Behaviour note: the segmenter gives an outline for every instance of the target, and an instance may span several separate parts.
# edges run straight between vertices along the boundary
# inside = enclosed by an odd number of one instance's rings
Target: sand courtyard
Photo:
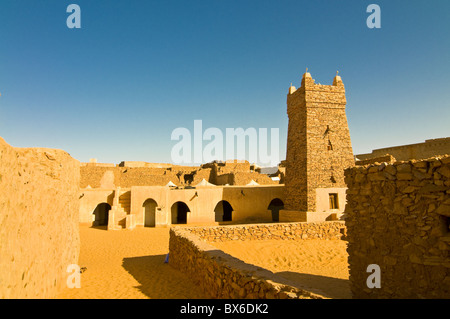
[[[56,298],[65,299],[143,299],[147,298],[158,299],[163,299],[207,298],[200,289],[184,275],[164,262],[168,252],[169,228],[137,228],[131,231],[108,231],[100,227],[96,228],[80,225],[81,248],[79,262],[79,266],[88,268],[81,274],[81,288],[66,289]]]
[[[160,228],[138,227],[133,230],[113,231],[80,225],[81,248],[79,262],[79,267],[87,267],[81,276],[81,288],[66,289],[56,297],[62,299],[171,299],[190,299],[207,298],[200,288],[184,274],[164,262],[169,249],[169,228]],[[212,243],[218,248],[250,264],[265,268],[294,282],[322,290],[328,298],[351,298],[349,286],[346,242],[341,240],[303,240],[293,241],[271,240],[259,240],[257,241]]]

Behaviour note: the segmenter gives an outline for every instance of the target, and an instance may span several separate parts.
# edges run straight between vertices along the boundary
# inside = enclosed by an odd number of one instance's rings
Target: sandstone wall
[[[287,107],[287,112],[289,117],[288,128],[287,149],[285,166],[285,181],[286,197],[285,208],[290,210],[299,209],[307,212],[307,194],[308,190],[307,183],[307,159],[306,155],[307,135],[307,127],[306,108],[304,107],[305,91],[300,89],[294,92],[296,98],[288,98]]]
[[[80,185],[81,189],[90,186],[93,188],[111,188],[118,187],[129,188],[132,186],[164,186],[170,181],[176,184],[180,184],[179,178],[176,174],[176,172],[163,168],[130,167],[102,167],[86,165],[80,168],[81,178]],[[109,173],[113,176],[110,182],[105,184],[102,181],[107,173]]]
[[[224,174],[236,172],[240,171],[242,172],[246,172],[250,171],[250,164],[248,161],[244,160],[243,161],[237,160],[228,160],[223,163],[215,163],[214,166],[215,164],[217,170],[217,174]]]
[[[141,167],[139,163],[134,166],[127,167],[119,166],[114,167],[88,163],[81,166],[80,171],[81,174],[80,187],[85,188],[89,186],[93,188],[104,188],[111,189],[116,187],[129,188],[133,186],[164,186],[171,181],[177,185],[185,185],[190,183],[193,187],[204,179],[207,181],[216,185],[247,185],[253,178],[258,184],[265,185],[279,184],[270,179],[267,175],[250,171],[250,165],[248,162],[242,163],[235,163],[231,162],[223,166],[217,166],[217,164],[204,165],[202,168],[177,166],[169,167]],[[190,180],[185,182],[185,177]],[[218,174],[217,170],[221,171]]]
[[[286,200],[285,207],[287,210],[316,212],[316,188],[345,188],[343,169],[354,166],[354,160],[347,120],[345,110],[346,104],[345,87],[340,77],[336,75],[332,85],[326,85],[316,84],[309,73],[303,75],[301,87],[297,89],[291,85],[287,99],[287,111],[289,118],[286,163],[286,174],[285,178],[286,192]]]
[[[227,184],[232,185],[245,186],[253,180],[261,185],[274,185],[280,183],[272,180],[268,175],[257,172],[251,170],[251,164],[247,161],[243,161],[231,160],[224,163],[211,163],[205,164],[201,167],[206,167],[211,168],[210,182],[216,185],[225,185]]]
[[[262,224],[227,226],[200,227],[186,228],[190,232],[198,236],[202,239],[210,242],[236,240],[242,241],[251,240],[260,240],[275,239],[279,240],[318,239],[322,239],[331,240],[340,239],[345,230],[345,223],[337,220],[332,222],[310,223],[284,223]]]
[[[359,160],[355,162],[355,165],[361,166],[378,163],[378,164],[386,162],[387,163],[392,163],[396,162],[396,160],[392,155],[386,154],[387,155],[372,158],[364,160]]]
[[[280,184],[276,181],[273,181],[269,176],[255,172],[238,172],[234,173],[234,185],[238,185],[242,186],[246,185],[252,181],[250,180],[253,180],[260,185],[271,185]]]
[[[196,167],[188,166],[176,165],[168,163],[153,163],[141,161],[122,161],[122,162],[118,164],[118,166],[123,167],[134,167],[159,168],[163,168],[177,170],[191,170],[196,169]]]
[[[385,148],[373,150],[372,153],[356,155],[360,160],[364,160],[389,154],[395,157],[397,160],[402,161],[416,159],[424,159],[433,157],[438,156],[442,156],[446,154],[450,154],[450,137],[442,138],[426,140],[424,143],[419,143]]]
[[[310,298],[319,299],[324,298],[321,291],[307,287],[299,287],[267,270],[243,262],[206,243],[200,236],[208,239],[213,232],[214,240],[233,240],[234,236],[243,233],[243,228],[254,235],[239,238],[267,238],[258,234],[260,229],[263,233],[271,229],[275,230],[274,226],[266,225],[265,227],[253,225],[245,228],[238,226],[198,228],[174,228],[170,229],[169,256],[169,265],[183,272],[193,280],[212,298],[234,299],[238,298],[259,299],[297,299]],[[280,225],[281,229],[280,234],[274,235],[280,238],[293,239],[291,228],[299,225]],[[310,225],[304,224],[304,232],[308,233],[307,228],[311,226],[310,234],[328,234],[329,231],[320,231],[317,225]],[[333,231],[331,237],[339,236]],[[334,222],[332,228],[339,227]]]
[[[218,185],[226,185],[226,184],[230,185],[234,185],[234,179],[235,175],[231,173],[227,174],[223,174],[215,177],[214,180],[213,184]]]
[[[348,248],[350,269],[350,280],[354,297],[359,298],[450,298],[450,156],[417,161],[400,162],[351,168],[345,171],[345,180],[348,186],[346,213],[346,224],[349,244]],[[366,271],[369,264],[379,264],[381,271],[381,288],[369,289],[365,283],[369,275]]]
[[[145,218],[145,209],[143,205],[148,199],[152,199],[157,203],[156,220],[157,226],[170,225],[172,221],[172,208],[175,203],[180,201],[184,203],[188,206],[190,211],[187,215],[187,224],[194,225],[212,225],[222,221],[216,219],[216,209],[218,204],[222,201],[227,201],[232,207],[232,222],[244,223],[265,222],[272,222],[272,212],[268,210],[271,201],[277,198],[284,202],[284,185],[275,185],[273,186],[260,186],[256,187],[250,186],[232,186],[228,187],[214,186],[199,187],[190,189],[170,189],[166,187],[157,186],[145,187],[136,186],[131,188],[131,208],[130,213],[135,215],[137,225],[143,225]],[[89,208],[79,213],[87,218],[92,215],[92,210],[101,202],[89,200],[98,197],[86,195],[86,199],[90,202],[89,206],[83,204],[83,207]],[[96,193],[98,190],[90,190],[89,192]],[[104,193],[101,189],[98,192]]]
[[[211,182],[211,169],[209,168],[205,169],[201,169],[196,171],[194,175],[193,181],[192,181],[191,185],[195,186],[196,185],[202,181],[204,179],[209,182]]]
[[[80,244],[78,228],[79,218],[79,162],[70,157],[66,152],[59,150],[36,148],[12,148],[0,138],[0,280],[0,298],[50,298],[55,296],[61,288],[66,286],[67,266],[78,262]]]

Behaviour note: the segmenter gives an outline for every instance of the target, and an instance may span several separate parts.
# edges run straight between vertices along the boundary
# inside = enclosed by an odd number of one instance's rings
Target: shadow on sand
[[[109,226],[105,225],[103,226],[91,226],[90,228],[101,230],[108,230],[107,227]]]
[[[166,255],[152,255],[139,257],[123,258],[122,267],[132,275],[139,284],[136,288],[140,290],[145,295],[153,299],[191,299],[206,298],[200,288],[184,274],[165,263]]]
[[[289,271],[285,271],[276,273],[276,275],[284,278],[293,284],[297,287],[302,288],[309,291],[308,287],[312,287],[322,292],[320,294],[328,298],[337,299],[351,299],[352,297],[350,287],[350,281],[348,280],[336,278],[317,275],[293,272]]]
[[[140,285],[135,287],[145,295],[153,299],[164,299],[207,298],[197,285],[182,273],[165,263],[166,255],[155,255],[148,256],[124,258],[122,265],[135,279]],[[351,294],[349,280],[323,276],[286,271],[275,273],[275,280],[283,284],[287,284],[313,292],[315,292],[328,298],[339,299],[351,299]]]

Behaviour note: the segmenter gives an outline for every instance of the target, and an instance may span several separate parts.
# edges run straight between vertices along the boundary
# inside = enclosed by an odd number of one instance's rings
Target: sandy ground
[[[324,292],[325,297],[344,299],[351,298],[351,294],[349,286],[348,255],[346,250],[347,246],[347,242],[340,240],[318,240],[302,240],[294,241],[272,240],[256,240],[243,242],[239,241],[217,242],[210,244],[229,254],[242,260],[247,263],[255,265],[269,270],[293,282],[306,286],[317,288]]]
[[[148,298],[161,299],[206,298],[202,291],[187,277],[164,262],[168,252],[169,236],[169,228],[137,228],[133,230],[107,231],[103,229],[80,226],[81,247],[79,265],[88,269],[81,274],[81,288],[66,289],[56,298],[97,299],[109,298],[116,299],[129,299]],[[233,241],[211,244],[244,261],[267,269],[303,286],[315,287],[323,291],[328,298],[351,298],[348,279],[348,270],[346,242],[342,241],[309,240],[301,241],[257,240],[244,242]]]
[[[164,263],[168,251],[169,237],[169,228],[138,228],[131,230],[107,231],[103,229],[93,228],[86,226],[80,226],[81,248],[79,262],[79,267],[87,267],[86,271],[81,274],[81,288],[66,289],[57,298],[64,299],[69,298],[84,299],[82,298],[99,299],[105,298],[122,299],[152,298],[159,299],[168,298],[172,299],[183,298],[207,298],[200,289],[183,274]]]

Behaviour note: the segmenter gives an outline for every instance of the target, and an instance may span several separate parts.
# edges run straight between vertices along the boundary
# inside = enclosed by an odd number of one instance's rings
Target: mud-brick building
[[[123,162],[117,165],[92,162],[81,164],[80,199],[80,223],[94,226],[105,226],[109,229],[130,229],[136,226],[153,227],[165,227],[178,224],[205,225],[236,223],[270,222],[278,221],[278,213],[284,204],[284,186],[265,175],[252,170],[249,162],[230,160],[225,162],[216,162],[204,164],[199,167],[190,167],[167,164],[136,162]]]

